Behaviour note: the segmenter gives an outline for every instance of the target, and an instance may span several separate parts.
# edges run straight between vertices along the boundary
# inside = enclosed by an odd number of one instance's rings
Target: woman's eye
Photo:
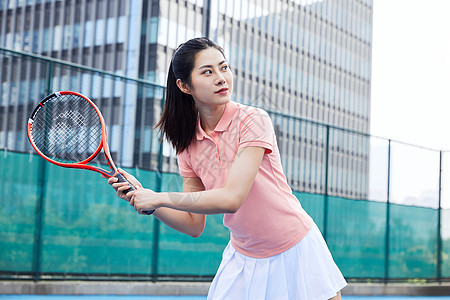
[[[211,70],[206,70],[202,73],[205,74],[212,74]]]
[[[228,68],[227,64],[226,66],[225,64],[222,68],[222,70],[227,70]]]

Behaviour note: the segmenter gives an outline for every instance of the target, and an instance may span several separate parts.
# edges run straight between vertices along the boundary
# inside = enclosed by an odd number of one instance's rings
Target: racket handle
[[[118,173],[114,176],[117,178],[118,178],[118,182],[127,182],[129,184],[130,188],[128,190],[124,191],[125,194],[131,191],[137,190],[136,189],[122,174]],[[149,215],[154,214],[152,213],[156,210],[151,210],[149,211],[144,211],[145,214]]]

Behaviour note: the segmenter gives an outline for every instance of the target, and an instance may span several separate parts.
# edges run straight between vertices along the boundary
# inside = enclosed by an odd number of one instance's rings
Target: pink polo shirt
[[[227,175],[238,149],[248,147],[261,147],[266,149],[261,165],[248,195],[237,212],[224,215],[223,223],[230,231],[230,239],[233,247],[239,252],[250,257],[263,258],[276,255],[287,250],[299,242],[307,233],[314,222],[303,209],[298,200],[292,193],[283,172],[272,121],[265,110],[230,102],[226,105],[223,115],[210,137],[205,133],[198,121],[196,137],[187,149],[178,155],[178,163],[181,176],[186,177],[199,177],[207,190],[224,187]]]

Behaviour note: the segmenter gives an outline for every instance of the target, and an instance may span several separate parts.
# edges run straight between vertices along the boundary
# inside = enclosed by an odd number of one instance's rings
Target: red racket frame
[[[42,157],[46,160],[58,166],[69,168],[73,168],[86,169],[98,172],[108,177],[112,177],[118,174],[117,168],[114,163],[111,156],[107,140],[106,125],[103,116],[98,108],[90,99],[79,93],[71,91],[61,91],[52,94],[48,96],[43,100],[39,104],[35,109],[32,114],[28,121],[27,133],[30,142],[35,151]],[[65,95],[69,94],[74,95],[81,97],[89,103],[94,108],[98,115],[100,119],[102,131],[102,135],[100,143],[98,147],[94,153],[89,157],[81,162],[73,163],[64,163],[53,160],[45,155],[38,149],[33,140],[31,135],[32,131],[33,120],[40,108],[44,106],[46,102],[58,94]],[[101,168],[96,167],[86,164],[91,161],[98,155],[102,148],[103,148],[106,159],[111,171],[107,171]]]
[[[69,168],[85,169],[95,171],[109,177],[117,177],[120,182],[128,182],[130,189],[124,192],[126,193],[131,190],[136,190],[126,179],[122,174],[117,171],[117,168],[114,163],[111,156],[107,140],[106,125],[103,117],[97,106],[87,97],[79,93],[71,91],[61,91],[52,94],[43,99],[34,110],[28,121],[27,132],[29,140],[32,146],[39,155],[49,162],[58,166]],[[53,160],[45,155],[38,149],[33,140],[31,134],[35,115],[45,104],[49,100],[59,94],[64,95],[70,94],[78,96],[90,103],[97,113],[100,119],[102,131],[102,135],[100,143],[95,152],[89,158],[77,163],[63,163]],[[98,155],[102,148],[103,148],[106,160],[110,168],[109,172],[101,168],[96,167],[86,164],[91,161]],[[154,210],[144,211],[144,213],[148,215],[152,214]]]

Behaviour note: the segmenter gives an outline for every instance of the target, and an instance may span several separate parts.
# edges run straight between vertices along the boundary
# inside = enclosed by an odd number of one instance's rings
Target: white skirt
[[[318,227],[314,224],[306,236],[297,244],[283,253],[267,258],[253,258],[237,252],[229,242],[224,251],[222,260],[216,275],[210,286],[207,300],[223,300],[227,299],[238,300],[291,300],[295,299],[312,300],[330,299],[336,295],[347,283],[335,263]]]

